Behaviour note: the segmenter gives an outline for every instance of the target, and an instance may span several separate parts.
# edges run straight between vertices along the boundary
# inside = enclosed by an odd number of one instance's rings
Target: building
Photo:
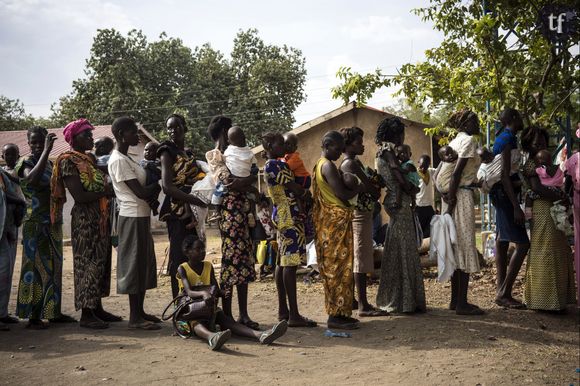
[[[0,131],[0,147],[8,143],[14,143],[19,147],[21,156],[25,156],[30,154],[26,130],[19,130],[15,131]],[[140,141],[139,145],[129,149],[129,155],[137,162],[143,158],[143,151],[146,144],[151,141],[158,142],[149,132],[139,125],[139,133]],[[56,134],[57,138],[51,151],[49,159],[53,161],[62,153],[69,150],[70,146],[64,139],[63,133],[63,128],[58,128],[54,129],[48,129],[48,132]],[[63,234],[66,239],[70,236],[70,225],[71,221],[70,214],[74,201],[67,189],[67,200],[63,209]],[[113,137],[110,124],[109,125],[95,126],[93,133],[93,138],[96,139],[107,136]],[[165,224],[159,222],[157,218],[152,218],[152,227],[163,225]],[[161,193],[160,200],[163,200],[163,193]],[[3,165],[3,160],[0,160]]]
[[[364,105],[357,107],[355,101],[336,109],[303,124],[290,131],[297,135],[299,141],[298,150],[308,170],[312,171],[321,154],[321,140],[325,133],[331,130],[338,130],[345,127],[360,127],[364,132],[364,140],[365,152],[360,158],[363,164],[374,167],[374,163],[377,147],[374,141],[377,127],[380,121],[394,115],[384,111]],[[405,142],[412,147],[412,158],[415,164],[422,154],[428,154],[433,160],[433,154],[437,146],[437,142],[423,132],[428,125],[406,119],[400,118],[406,126],[405,135]],[[252,149],[257,158],[261,168],[265,161],[259,156],[264,147],[259,146]],[[261,178],[259,184],[263,183]]]

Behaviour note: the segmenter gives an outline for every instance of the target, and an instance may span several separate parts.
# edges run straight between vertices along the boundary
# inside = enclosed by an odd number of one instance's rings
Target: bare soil
[[[46,331],[26,330],[24,321],[13,327],[10,332],[0,332],[0,384],[184,384],[343,384],[514,385],[529,384],[580,385],[580,357],[578,311],[571,306],[567,315],[553,315],[524,310],[505,310],[493,304],[494,269],[489,267],[473,278],[469,298],[488,312],[482,317],[459,316],[448,310],[449,285],[437,283],[434,269],[425,270],[425,284],[429,309],[426,314],[361,319],[361,329],[352,332],[352,338],[329,338],[324,336],[326,316],[324,310],[322,287],[320,283],[304,284],[300,277],[298,288],[301,313],[319,322],[319,327],[292,329],[274,345],[267,347],[239,338],[232,338],[221,352],[210,352],[205,342],[197,339],[185,340],[172,335],[172,325],[166,321],[160,331],[129,331],[126,321],[114,324],[107,330],[96,331],[80,328],[77,324],[53,325]],[[270,277],[250,285],[249,314],[265,328],[271,327],[276,318],[277,305],[275,285]],[[147,293],[146,310],[159,315],[170,299],[169,277],[160,277],[158,288]],[[71,249],[65,246],[63,311],[78,318],[73,305],[73,279]],[[104,300],[105,309],[128,318],[128,298],[117,294],[113,283],[112,295]],[[162,264],[167,246],[166,235],[155,236],[158,266]],[[212,236],[208,248],[208,259],[219,264],[219,238]],[[20,268],[17,262],[10,310],[14,310]],[[376,282],[369,287],[370,299],[374,299],[378,287]],[[522,298],[521,278],[516,285],[516,296]]]

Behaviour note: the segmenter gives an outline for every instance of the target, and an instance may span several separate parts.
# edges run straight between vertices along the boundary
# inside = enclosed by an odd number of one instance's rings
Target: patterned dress
[[[95,309],[100,304],[101,298],[108,296],[110,292],[111,276],[111,256],[112,250],[110,234],[108,200],[104,198],[86,203],[75,202],[71,212],[71,238],[73,255],[74,277],[75,309],[79,310],[84,308]],[[52,183],[54,212],[52,217],[60,217],[63,211],[59,207],[62,197],[63,179],[72,176],[78,176],[85,191],[90,192],[103,192],[105,188],[105,179],[103,173],[97,169],[91,158],[78,152],[70,151],[60,155],[55,164]]]
[[[52,164],[49,160],[38,184],[32,185],[22,179],[21,188],[28,202],[26,216],[23,223],[23,256],[16,311],[16,315],[20,318],[41,319],[51,319],[59,317],[61,313],[62,273],[63,246],[62,241],[62,221],[51,223],[50,214],[50,181],[52,173]],[[32,169],[39,161],[32,156],[21,158],[16,167],[17,172],[21,177],[24,169]]]
[[[573,184],[573,206],[574,228],[574,256],[576,276],[577,294],[577,302],[580,307],[580,152],[574,153],[565,163],[567,173],[572,178]]]
[[[229,189],[224,195],[219,211],[220,218],[219,226],[222,242],[222,263],[220,273],[220,286],[227,296],[231,296],[232,286],[246,284],[255,280],[256,274],[254,267],[253,245],[248,224],[248,217],[251,207],[246,193]],[[222,154],[217,148],[206,153],[206,157],[211,172],[217,183],[230,176]]]
[[[380,281],[376,301],[380,308],[389,312],[409,313],[426,310],[426,304],[423,277],[417,245],[414,215],[411,207],[412,197],[401,190],[401,207],[397,208],[396,198],[397,192],[401,189],[386,161],[381,158],[376,158],[376,165],[377,171],[383,178],[386,184],[387,192],[383,204],[389,216],[389,221],[384,244],[384,250],[381,265]]]
[[[341,316],[350,317],[352,313],[352,304],[354,299],[353,258],[354,257],[352,224],[353,210],[342,203],[334,194],[322,175],[321,169],[324,162],[332,162],[322,157],[317,163],[313,175],[313,196],[314,200],[313,215],[315,230],[315,244],[320,274],[323,280],[323,285],[325,296],[325,306],[328,316]]]
[[[280,266],[298,266],[305,257],[306,252],[305,245],[305,217],[301,212],[297,201],[293,194],[289,190],[285,188],[284,184],[294,181],[294,176],[286,162],[271,159],[267,161],[264,167],[265,175],[265,180],[268,187],[268,194],[272,200],[274,207],[273,221],[277,229],[277,241],[279,249]]]
[[[526,270],[526,277],[524,297],[525,304],[529,309],[558,311],[566,308],[566,304],[575,303],[575,295],[572,254],[565,235],[556,228],[550,213],[552,202],[539,198],[533,201],[532,214],[531,240]],[[523,167],[523,175],[528,180],[536,175],[534,161],[529,159]]]

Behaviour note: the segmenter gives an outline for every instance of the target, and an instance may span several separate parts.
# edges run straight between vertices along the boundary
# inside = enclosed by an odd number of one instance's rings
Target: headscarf
[[[86,118],[82,118],[71,122],[66,125],[63,131],[64,138],[67,143],[72,146],[73,137],[86,130],[94,130],[94,128]]]

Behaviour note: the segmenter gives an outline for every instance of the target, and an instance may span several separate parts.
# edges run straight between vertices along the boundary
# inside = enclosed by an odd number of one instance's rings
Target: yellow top
[[[186,274],[186,278],[190,286],[211,285],[211,276],[212,264],[208,261],[203,261],[203,270],[200,276],[190,267],[187,261],[179,266],[185,270]],[[178,270],[176,277],[178,281],[180,291],[184,290],[180,275]]]
[[[328,204],[334,205],[338,206],[342,208],[347,208],[344,202],[337,197],[330,186],[325,180],[322,173],[322,167],[326,161],[332,162],[325,158],[326,157],[321,157],[317,162],[314,173],[315,175],[316,182],[320,191],[323,200]]]

